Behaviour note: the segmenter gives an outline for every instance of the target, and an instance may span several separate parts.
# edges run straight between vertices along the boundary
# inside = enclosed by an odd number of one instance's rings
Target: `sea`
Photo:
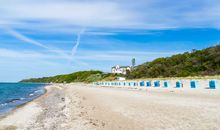
[[[26,103],[31,101],[36,98],[44,94],[46,90],[44,88],[47,84],[28,83],[27,83],[0,83],[0,115],[3,115],[9,112],[19,106]]]

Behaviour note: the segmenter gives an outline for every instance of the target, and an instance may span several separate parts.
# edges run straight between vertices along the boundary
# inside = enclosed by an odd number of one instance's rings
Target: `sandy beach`
[[[100,87],[79,83],[77,84],[56,84],[46,87],[47,93],[37,99],[18,108],[5,117],[0,120],[0,130],[12,130],[16,129],[21,130],[99,130],[220,130],[220,92],[217,90],[193,90],[185,89],[141,88],[124,88]]]

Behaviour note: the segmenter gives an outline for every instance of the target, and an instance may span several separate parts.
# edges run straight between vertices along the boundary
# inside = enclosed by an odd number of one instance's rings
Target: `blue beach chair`
[[[180,88],[184,85],[182,85],[182,81],[177,81],[176,84],[176,88]]]
[[[216,89],[217,88],[217,84],[218,84],[217,80],[210,80],[209,83],[209,88],[212,89]]]
[[[155,81],[154,84],[155,87],[160,87],[160,81]]]
[[[194,80],[191,80],[190,83],[190,87],[193,88],[197,88],[198,86],[198,81]]]
[[[137,85],[136,84],[135,82],[131,82],[131,86],[133,87]]]
[[[139,84],[141,87],[145,86],[145,82],[144,81],[140,81],[142,82],[139,82]]]
[[[164,87],[166,88],[170,86],[170,85],[169,81],[164,81]]]
[[[128,86],[131,86],[131,83],[129,81]]]
[[[151,81],[147,81],[146,84],[147,87],[150,87],[151,85]]]

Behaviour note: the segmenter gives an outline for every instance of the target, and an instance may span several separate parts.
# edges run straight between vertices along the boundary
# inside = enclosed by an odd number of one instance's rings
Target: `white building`
[[[117,80],[121,81],[125,81],[127,79],[124,77],[117,77]]]
[[[113,67],[112,68],[112,73],[117,74],[125,74],[128,72],[126,71],[131,71],[131,67],[129,66],[121,66],[117,65]]]

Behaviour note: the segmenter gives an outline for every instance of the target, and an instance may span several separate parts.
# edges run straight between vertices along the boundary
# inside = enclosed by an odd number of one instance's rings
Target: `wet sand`
[[[0,120],[0,129],[15,130],[13,129],[32,130],[145,130],[212,130],[216,130],[220,129],[220,91],[216,90],[200,89],[190,90],[192,89],[152,88],[124,88],[100,87],[84,84],[55,84],[47,87],[47,93],[39,98],[17,109],[4,118]]]

